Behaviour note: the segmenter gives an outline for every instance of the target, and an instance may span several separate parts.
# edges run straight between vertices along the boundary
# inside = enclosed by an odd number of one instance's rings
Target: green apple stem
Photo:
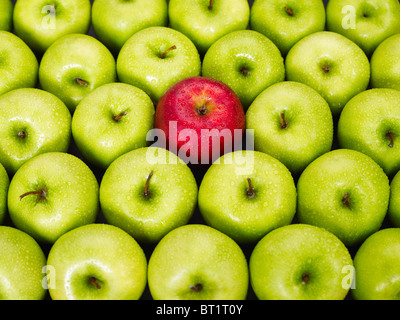
[[[213,0],[210,0],[210,2],[208,8],[210,10],[214,9],[213,8]]]
[[[292,10],[292,9],[289,8],[285,6],[284,8],[289,16],[293,16],[294,14]]]
[[[343,197],[342,200],[343,205],[350,209],[351,209],[351,206],[349,194],[350,193],[346,192]]]
[[[288,124],[285,118],[285,116],[284,112],[281,112],[280,116],[281,122],[281,128],[284,129],[288,127]]]
[[[303,273],[302,278],[302,284],[305,285],[309,282],[310,278],[310,274],[308,272],[304,272],[306,273]]]
[[[20,201],[25,197],[29,195],[36,195],[38,196],[37,201],[38,202],[45,200],[47,196],[47,189],[44,185],[40,190],[27,192],[21,195],[20,196]]]
[[[240,70],[241,73],[245,76],[250,76],[251,74],[249,70],[245,67],[241,67]]]
[[[191,285],[188,287],[192,290],[197,293],[201,291],[203,289],[203,285],[199,283],[195,285]]]
[[[88,87],[88,83],[84,80],[80,78],[76,78],[75,80],[77,84],[81,86]]]
[[[26,133],[23,131],[18,131],[17,136],[22,139],[26,138]]]
[[[162,54],[161,59],[165,59],[167,54],[171,51],[177,49],[176,45],[174,45],[168,49]]]
[[[328,65],[324,65],[323,67],[322,65],[322,68],[325,73],[329,73],[330,71],[330,67]]]
[[[90,283],[94,286],[99,290],[101,289],[101,287],[97,281],[98,280],[94,277],[93,276],[89,277],[89,279]]]
[[[117,122],[119,122],[122,118],[122,117],[127,115],[127,112],[123,112],[119,114],[118,115],[113,117],[113,119]]]
[[[390,138],[390,144],[388,146],[391,148],[395,147],[394,146],[394,136],[392,132],[390,131],[389,130],[386,134],[386,136],[389,140]]]
[[[249,178],[247,178],[248,184],[249,186],[247,190],[247,197],[250,199],[255,197],[255,191],[253,187],[252,186],[251,179]]]
[[[146,199],[148,199],[150,197],[149,184],[150,180],[153,175],[153,171],[151,171],[150,175],[148,177],[146,182],[145,187],[144,193],[143,193]]]

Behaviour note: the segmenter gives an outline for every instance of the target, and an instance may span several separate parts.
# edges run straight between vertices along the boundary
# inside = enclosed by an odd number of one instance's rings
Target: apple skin
[[[39,81],[42,88],[60,98],[66,105],[72,114],[76,107],[82,99],[96,88],[102,85],[115,82],[117,78],[115,59],[109,50],[98,40],[88,35],[80,34],[70,34],[62,37],[55,41],[44,54],[39,67]],[[84,82],[79,83],[79,79]]]
[[[344,300],[349,290],[344,288],[342,284],[344,275],[342,272],[344,267],[353,266],[352,258],[347,248],[336,236],[322,228],[303,224],[293,224],[273,230],[257,243],[251,255],[249,264],[251,285],[257,297],[261,300]]]
[[[107,168],[100,185],[100,203],[103,214],[107,222],[123,229],[141,243],[156,243],[171,230],[189,222],[196,208],[198,188],[195,178],[189,167],[175,155],[167,150],[162,148],[149,147],[133,150],[119,157]],[[144,195],[147,179],[149,196]]]
[[[96,178],[91,170],[82,160],[68,153],[49,152],[34,157],[21,166],[11,180],[8,193],[8,210],[11,220],[17,228],[29,234],[37,241],[44,244],[52,244],[63,234],[82,225],[93,223],[96,219],[99,209],[99,201],[98,197],[99,187]],[[32,194],[21,197],[27,192],[41,191],[45,196]]]
[[[71,115],[68,109],[60,99],[48,92],[34,88],[22,88],[8,92],[0,97],[0,161],[4,166],[9,174],[12,175],[27,161],[37,155],[48,152],[67,152],[69,148],[71,140]],[[14,108],[9,108],[11,104]]]
[[[18,37],[12,33],[0,30],[0,59],[2,63],[0,67],[0,95],[12,90],[19,88],[29,88],[37,86],[37,81],[39,65],[36,57],[30,48]]]
[[[357,151],[345,149],[338,149],[329,152],[316,159],[304,170],[299,179],[297,185],[298,198],[297,217],[300,223],[309,224],[324,228],[337,236],[347,246],[354,246],[359,244],[370,235],[380,229],[387,212],[390,193],[389,179],[379,165],[366,155]]]
[[[296,203],[297,197],[295,184],[292,176],[288,169],[279,161],[265,153],[247,150],[248,151],[238,151],[223,156],[208,169],[202,180],[199,190],[198,203],[201,214],[208,225],[226,234],[238,243],[255,243],[272,230],[291,223],[296,213]],[[237,170],[240,164],[231,159],[236,159],[235,153],[240,153],[242,158],[253,157],[254,166],[251,174],[245,175]],[[247,179],[250,179],[252,190],[249,197],[249,183]],[[225,162],[225,158],[230,159]]]
[[[400,227],[400,170],[393,178],[390,185],[390,198],[388,212],[388,216],[393,226],[398,227]]]
[[[339,120],[337,133],[339,145],[343,148],[359,151],[369,156],[380,165],[389,177],[393,177],[400,169],[400,142],[398,138],[400,134],[400,121],[399,117],[400,109],[400,91],[393,89],[378,88],[365,91],[357,95],[348,102],[343,110]]]
[[[378,231],[366,239],[355,254],[354,261],[356,276],[355,290],[352,290],[352,297],[357,300],[399,300],[400,284],[399,279],[400,275],[398,267],[400,263],[400,228],[386,228]]]
[[[196,48],[189,38],[177,31],[166,27],[150,27],[136,33],[125,43],[120,52],[117,59],[117,71],[120,81],[126,83],[133,85],[145,91],[151,98],[156,106],[161,97],[168,88],[185,78],[201,75],[201,62],[199,54]],[[175,45],[176,49],[167,51]],[[167,53],[164,58],[163,53]]]
[[[92,11],[92,25],[97,38],[110,49],[113,53],[118,53],[126,41],[135,33],[146,28],[156,26],[168,27],[168,15],[167,0],[161,0],[150,1],[146,0],[135,1],[107,0],[97,0],[93,2]]]
[[[2,224],[5,218],[7,211],[7,197],[10,180],[8,175],[3,165],[0,162],[0,224]]]
[[[2,0],[0,4],[0,30],[9,31],[7,32],[12,32],[13,26],[13,9],[14,11],[13,2],[10,0]]]
[[[247,294],[249,277],[247,261],[240,247],[230,238],[224,234],[208,226],[195,224],[191,224],[177,228],[166,235],[156,246],[149,260],[148,269],[148,283],[151,294],[154,300],[244,300]],[[201,285],[201,289],[197,292],[190,288]]]
[[[400,34],[396,34],[383,41],[377,48],[374,52],[371,59],[371,88],[390,88],[400,90]]]
[[[353,41],[364,50],[368,57],[371,57],[374,51],[382,41],[396,33],[400,33],[400,5],[398,0],[388,0],[384,1],[378,0],[330,0],[326,8],[327,20],[327,29],[341,34]],[[344,7],[349,5],[354,7],[355,11],[355,28],[350,28],[346,29],[342,27],[342,22],[345,16],[342,12]]]
[[[140,89],[130,85],[121,83],[110,83],[102,86],[96,89],[87,96],[80,102],[75,111],[72,120],[72,133],[76,144],[85,159],[96,166],[105,169],[117,158],[123,154],[135,149],[147,146],[146,138],[148,131],[152,129],[154,125],[154,119],[155,109],[152,101],[148,95]]]
[[[67,34],[84,34],[88,32],[91,20],[91,4],[89,0],[56,0],[52,1],[42,0],[18,0],[15,5],[14,9],[13,20],[16,35],[26,42],[31,49],[38,54],[42,54],[58,39]],[[50,16],[52,15],[50,7],[52,4],[55,8],[55,16]],[[55,25],[51,25],[51,19],[54,19]],[[48,10],[45,9],[48,5]]]
[[[209,49],[204,57],[202,68],[202,76],[216,79],[221,81],[228,85],[238,96],[245,111],[250,105],[257,96],[265,89],[271,85],[285,80],[285,68],[283,59],[279,51],[273,42],[260,33],[250,30],[240,30],[228,34],[216,41]]]
[[[323,98],[329,103],[333,115],[338,116],[345,105],[353,96],[363,91],[368,87],[370,80],[370,64],[366,55],[356,44],[340,34],[326,31],[322,31],[307,36],[294,45],[289,52],[285,61],[287,80],[300,82],[308,85],[320,93]]]
[[[147,261],[143,250],[135,239],[122,230],[114,226],[106,224],[89,224],[70,231],[59,238],[50,250],[47,263],[56,270],[55,279],[55,288],[49,287],[50,296],[54,300],[138,300],[144,291],[147,281]],[[99,288],[91,282],[93,277]]]
[[[247,29],[250,17],[250,9],[248,1],[244,0],[224,0],[214,1],[212,8],[210,10],[210,0],[170,0],[168,9],[171,28],[178,30],[190,38],[203,56],[213,43],[223,36],[234,31]]]
[[[165,134],[169,150],[173,150],[179,152],[186,147],[194,153],[190,155],[189,162],[193,164],[211,164],[215,159],[220,157],[223,150],[225,150],[225,139],[220,139],[220,153],[216,155],[213,151],[212,137],[208,136],[208,143],[206,143],[207,136],[201,133],[202,130],[218,130],[218,136],[222,136],[222,131],[226,129],[230,132],[233,140],[235,130],[242,130],[242,135],[244,134],[245,126],[245,115],[241,103],[239,99],[232,89],[222,82],[217,80],[205,77],[192,77],[182,80],[167,90],[167,91],[161,98],[156,108],[155,123],[155,128],[162,130]],[[176,122],[177,129],[176,136],[171,136],[175,133],[170,131],[170,122]],[[184,135],[185,130],[190,130],[196,134],[185,139],[180,135]],[[205,114],[201,114],[201,108],[206,107]]]
[[[316,32],[325,31],[325,24],[326,18],[324,2],[320,0],[305,1],[287,0],[255,0],[251,8],[250,21],[251,29],[259,32],[263,34],[275,43],[285,57],[293,45],[306,36]]]
[[[301,83],[289,81],[285,81],[273,85],[262,92],[254,101],[246,113],[246,129],[254,130],[254,146],[256,150],[266,153],[281,161],[295,176],[299,176],[306,166],[318,157],[331,150],[333,142],[334,126],[332,115],[329,105],[314,89]],[[284,113],[284,122],[282,126],[281,114]]]
[[[42,285],[42,281],[45,275],[42,270],[46,265],[46,256],[37,242],[30,236],[24,232],[13,227],[5,226],[0,226],[0,272],[1,276],[0,285],[0,300],[44,300],[46,292]]]

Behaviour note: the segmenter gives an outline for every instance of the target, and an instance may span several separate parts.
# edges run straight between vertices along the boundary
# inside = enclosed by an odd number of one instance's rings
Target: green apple
[[[48,152],[67,152],[69,148],[71,139],[71,115],[68,109],[62,101],[52,94],[42,90],[34,88],[21,88],[6,93],[0,96],[0,163],[2,163],[10,175],[13,175],[20,167],[24,163],[36,155]]]
[[[38,62],[36,57],[29,47],[17,36],[7,31],[0,31],[0,95],[17,88],[27,88],[37,86],[38,68]]]
[[[400,227],[400,170],[393,178],[390,185],[390,197],[388,211],[388,216],[392,224],[396,227]]]
[[[221,37],[229,33],[234,31],[247,29],[250,17],[250,7],[247,0],[219,0],[215,1],[211,0],[169,0],[169,18],[171,27],[183,33],[191,39],[203,56],[210,46]]]
[[[232,154],[225,154],[208,169],[201,182],[198,197],[198,203],[200,211],[206,223],[212,227],[226,234],[238,243],[255,243],[272,230],[291,223],[295,215],[296,209],[296,187],[290,171],[278,160],[262,152],[246,150],[248,151],[236,151]],[[253,165],[252,172],[246,175],[237,169],[246,164],[235,159],[252,157]]]
[[[400,34],[396,34],[383,41],[377,48],[372,56],[371,61],[371,88],[390,88],[400,90]]]
[[[310,224],[324,228],[336,235],[347,246],[354,246],[359,244],[380,228],[387,213],[390,193],[389,179],[379,165],[366,155],[357,151],[345,149],[337,149],[324,154],[312,162],[302,173],[297,183],[298,200],[297,217],[300,223]]]
[[[0,3],[0,30],[4,30],[10,32],[12,31],[13,27],[13,2],[10,0],[1,0]]]
[[[16,227],[27,233],[40,242],[52,244],[63,234],[77,227],[94,222],[99,210],[99,202],[98,195],[99,187],[96,178],[91,170],[82,160],[68,153],[49,152],[37,156],[23,164],[10,181],[8,196],[8,211],[11,219]]]
[[[76,107],[85,96],[96,88],[104,84],[111,83],[116,81],[116,65],[114,57],[108,49],[98,40],[88,35],[80,34],[70,34],[62,37],[55,41],[44,54],[39,67],[39,79],[41,87],[45,90],[59,97],[73,114]]]
[[[356,279],[355,288],[352,292],[352,296],[357,300],[399,300],[400,296],[400,274],[398,266],[400,265],[400,228],[387,228],[379,231],[371,235],[359,248],[354,258],[354,263],[356,275]]]
[[[329,105],[318,92],[306,85],[297,82],[285,81],[271,86],[262,92],[251,105],[246,114],[246,128],[254,131],[254,146],[256,150],[269,154],[282,162],[296,177],[304,170],[306,166],[318,157],[331,150],[333,142],[333,119]]]
[[[52,300],[136,300],[140,298],[145,288],[147,281],[147,260],[142,248],[132,237],[122,230],[114,226],[106,224],[89,224],[70,231],[59,238],[51,248],[48,257],[47,264],[55,270],[54,284],[49,283],[49,292]]]
[[[151,1],[145,0],[130,0],[126,1],[116,0],[94,0],[92,8],[92,21],[93,29],[98,39],[108,47],[113,53],[118,53],[126,41],[135,33],[146,28],[156,26],[162,26],[167,27],[168,23],[168,9],[166,0],[155,0]]]
[[[199,54],[195,46],[186,36],[179,32],[170,28],[164,27],[150,27],[136,33],[125,43],[120,52],[117,59],[117,72],[120,81],[126,83],[133,85],[145,91],[156,104],[166,90],[176,83],[183,79],[195,76],[199,76],[201,72],[201,62]]]
[[[343,148],[351,149],[359,151],[369,156],[377,162],[383,169],[387,175],[391,177],[400,170],[400,120],[399,116],[400,110],[400,90],[380,88],[368,90],[361,93],[354,97],[348,102],[343,110],[338,123],[338,139],[339,145]]]
[[[249,264],[251,285],[257,297],[261,300],[344,300],[349,290],[348,282],[345,271],[353,267],[353,261],[347,248],[335,235],[322,228],[304,224],[292,224],[272,231],[259,241],[251,254]]]
[[[240,247],[230,238],[224,234],[208,226],[196,224],[192,224],[177,228],[166,235],[156,246],[149,260],[148,271],[148,284],[153,299],[158,300],[243,300],[247,297],[249,277],[247,261]]]
[[[237,95],[241,101],[244,109],[246,110],[257,96],[266,88],[275,83],[285,80],[285,68],[283,59],[278,49],[273,42],[260,33],[250,30],[240,30],[228,34],[216,41],[209,49],[204,57],[202,68],[202,75],[222,81],[230,87]]]
[[[2,224],[4,220],[7,210],[7,199],[8,191],[10,180],[8,175],[3,165],[0,162],[0,224]]]
[[[149,130],[153,129],[155,109],[152,101],[149,96],[140,89],[130,85],[121,83],[106,84],[96,89],[82,100],[77,107],[72,118],[72,132],[75,143],[82,154],[88,161],[98,167],[105,169],[117,158],[121,155],[135,149],[147,146],[146,136]]]
[[[400,33],[400,5],[398,0],[330,0],[326,8],[327,20],[327,29],[341,34],[353,41],[364,50],[368,57],[371,57],[374,51],[382,41],[396,33]]]
[[[345,37],[339,34],[326,31],[322,31],[307,36],[294,45],[286,57],[286,64],[287,80],[300,82],[310,86],[322,95],[323,98],[329,103],[332,112],[334,116],[339,115],[345,104],[355,95],[363,91],[368,87],[370,79],[370,64],[368,59],[364,52],[354,43]]]
[[[123,229],[141,243],[155,243],[171,230],[187,223],[192,216],[196,207],[198,187],[194,176],[190,168],[179,158],[174,154],[166,149],[153,147],[146,147],[131,151],[119,157],[108,167],[103,176],[100,186],[100,203],[103,214],[107,222]]]
[[[292,0],[255,0],[251,8],[250,19],[250,25],[252,29],[263,34],[273,41],[285,57],[293,45],[306,36],[316,32],[325,31],[325,22],[326,18],[324,2],[320,0],[308,0],[304,1]]]
[[[89,0],[18,0],[15,5],[13,19],[16,35],[26,42],[33,51],[39,54],[43,53],[58,39],[67,34],[84,34],[88,32],[91,20],[91,4]]]
[[[43,282],[44,275],[43,271],[46,264],[46,258],[39,244],[30,236],[24,232],[15,228],[7,226],[0,226],[0,300],[41,300],[45,298],[46,291],[43,286]]]

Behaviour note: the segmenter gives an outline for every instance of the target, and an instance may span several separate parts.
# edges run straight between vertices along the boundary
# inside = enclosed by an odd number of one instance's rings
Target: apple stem
[[[96,278],[92,276],[89,278],[91,284],[97,288],[99,291],[101,288],[101,287],[98,283]]]
[[[20,196],[20,201],[25,197],[29,195],[37,195],[38,197],[37,203],[38,202],[45,199],[47,195],[47,189],[44,185],[41,189],[42,190],[32,191],[28,192],[21,195]]]
[[[207,106],[205,105],[203,105],[197,109],[198,114],[201,115],[206,115],[208,111]]]
[[[240,67],[240,72],[245,76],[250,76],[251,74],[249,70],[247,68],[243,67],[241,69]]]
[[[88,83],[84,80],[80,78],[76,78],[75,80],[77,84],[85,87],[88,87]]]
[[[26,133],[23,131],[18,131],[17,136],[22,139],[26,138]]]
[[[255,195],[255,191],[253,187],[252,186],[251,179],[249,178],[247,178],[248,183],[249,187],[247,190],[247,196],[249,199],[254,198]]]
[[[176,49],[177,48],[176,45],[174,45],[168,49],[162,54],[161,59],[165,59],[168,52],[169,52]]]
[[[197,293],[201,291],[203,288],[202,284],[199,283],[195,285],[191,285],[188,287],[192,290]]]
[[[153,175],[153,171],[151,171],[150,175],[148,177],[145,185],[144,196],[148,199],[150,197],[150,193],[148,189],[149,188],[149,184],[150,180]]]
[[[208,8],[210,10],[214,9],[213,8],[213,0],[210,0],[210,2]]]
[[[114,117],[112,118],[117,122],[119,122],[122,118],[122,117],[127,115],[127,112],[123,112]]]
[[[289,16],[293,16],[293,11],[289,8],[285,6],[284,8]]]
[[[330,67],[326,65],[325,64],[322,68],[325,73],[329,73],[330,71]]]
[[[310,274],[308,272],[304,272],[306,273],[303,273],[302,278],[302,284],[305,285],[309,282],[310,278]]]
[[[285,116],[284,112],[281,112],[280,117],[281,121],[281,125],[282,129],[284,129],[288,127],[288,124],[286,120],[285,121]]]
[[[386,136],[389,140],[390,138],[390,144],[388,146],[391,148],[395,147],[394,146],[394,136],[392,132],[388,131],[386,134]]]
[[[351,209],[350,199],[349,194],[350,193],[346,192],[343,197],[342,200],[343,205],[350,209]]]

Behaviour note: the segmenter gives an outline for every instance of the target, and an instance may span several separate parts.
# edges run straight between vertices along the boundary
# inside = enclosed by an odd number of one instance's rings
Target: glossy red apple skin
[[[222,132],[230,131],[232,144],[239,142],[235,140],[235,129],[241,130],[241,139],[245,131],[245,114],[243,108],[239,99],[232,89],[222,82],[206,77],[192,77],[183,80],[168,89],[159,101],[156,109],[155,122],[155,128],[163,130],[165,134],[167,148],[173,152],[179,152],[183,146],[186,150],[192,145],[197,151],[197,155],[191,155],[191,159],[197,159],[198,163],[203,164],[210,164],[216,159],[215,151],[212,150],[212,137],[205,136],[201,129],[216,130],[223,136]],[[196,133],[197,141],[197,149],[195,144],[191,143],[190,138],[182,139],[186,134],[181,134],[184,129],[189,129]],[[226,142],[224,138],[220,138],[220,151],[219,155],[223,155]],[[175,122],[176,126],[176,130],[170,131],[170,122]],[[204,163],[204,153],[209,155],[207,163]],[[205,111],[203,106],[206,107],[205,114],[200,114]],[[201,143],[207,140],[208,138],[208,143]]]

